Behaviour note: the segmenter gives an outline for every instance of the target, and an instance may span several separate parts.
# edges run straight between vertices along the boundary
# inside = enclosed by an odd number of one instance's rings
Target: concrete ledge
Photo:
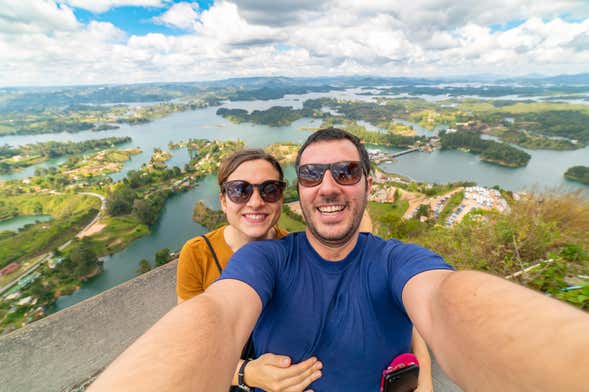
[[[27,391],[34,392],[61,391],[86,379],[104,368],[138,337],[176,304],[175,286],[176,260],[102,293],[31,324],[0,338],[0,390],[14,392]]]
[[[160,318],[176,304],[175,283],[175,276],[177,261],[173,261],[159,268],[142,275],[89,299],[33,323],[0,338],[0,390],[14,392],[37,392],[64,391],[87,380],[105,367]],[[433,383],[436,391],[461,391],[446,376],[434,361],[433,366]]]

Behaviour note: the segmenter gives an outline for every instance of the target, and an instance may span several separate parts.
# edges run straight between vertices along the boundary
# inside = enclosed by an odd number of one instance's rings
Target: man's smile
[[[344,204],[331,204],[329,205],[324,205],[317,207],[317,210],[323,215],[333,215],[344,210],[347,206]]]

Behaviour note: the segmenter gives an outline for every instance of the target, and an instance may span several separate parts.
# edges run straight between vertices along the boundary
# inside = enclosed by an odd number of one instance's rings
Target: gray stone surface
[[[34,392],[61,391],[72,385],[77,384],[104,368],[129,345],[176,303],[175,280],[176,261],[142,275],[87,300],[56,313],[0,338],[0,391],[14,392],[27,391]]]
[[[131,280],[101,294],[40,320],[0,338],[0,392],[38,392],[64,391],[81,384],[100,371],[107,365],[176,303],[175,286],[176,260]],[[435,362],[433,368],[433,379],[435,391],[461,391],[450,382]]]

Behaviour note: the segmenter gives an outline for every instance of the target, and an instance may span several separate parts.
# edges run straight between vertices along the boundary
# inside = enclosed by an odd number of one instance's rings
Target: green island
[[[499,137],[503,142],[518,145],[530,149],[569,150],[579,149],[578,143],[574,143],[569,139],[553,138],[531,133],[526,130],[506,130],[503,132],[493,132],[492,134]]]
[[[581,183],[589,185],[589,167],[585,166],[575,166],[568,169],[563,175],[568,179],[580,182]]]
[[[129,137],[112,137],[78,142],[59,142],[51,141],[25,145],[18,147],[13,147],[6,145],[0,147],[0,174],[6,174],[23,169],[23,168],[63,156],[78,155],[94,150],[101,150],[107,148],[111,148],[122,144],[129,143],[132,139]]]
[[[458,108],[471,114],[465,123],[459,124],[458,129],[468,129],[474,124],[484,128],[484,132],[498,136],[505,142],[517,144],[527,148],[564,150],[584,148],[589,142],[589,131],[586,126],[589,116],[589,109],[587,105],[569,104],[554,102],[507,101],[501,100],[490,101],[470,100],[456,102]]]
[[[572,150],[582,148],[589,144],[589,132],[585,126],[589,121],[589,108],[585,105],[564,104],[557,102],[545,102],[497,100],[489,101],[470,99],[455,99],[446,101],[430,102],[420,99],[387,99],[381,98],[375,102],[348,101],[331,98],[305,100],[302,110],[289,107],[273,107],[264,111],[256,110],[250,113],[242,109],[218,109],[217,114],[237,123],[248,122],[272,126],[284,126],[304,117],[324,119],[324,124],[336,124],[347,123],[354,127],[360,127],[354,122],[364,121],[384,130],[393,135],[410,137],[413,133],[410,126],[400,124],[394,119],[400,119],[414,122],[428,129],[433,129],[438,126],[444,126],[462,131],[468,131],[497,136],[504,142],[532,149]],[[367,135],[367,137],[378,140],[369,143],[402,147],[411,144],[410,140],[387,140],[384,136]],[[503,159],[485,156],[486,161],[502,164]],[[363,127],[356,132],[371,132]]]
[[[440,138],[442,149],[466,149],[475,154],[480,154],[482,160],[487,162],[509,167],[518,167],[525,166],[531,158],[530,154],[506,144],[490,140],[485,140],[481,139],[480,134],[466,131],[449,133],[441,131]]]
[[[284,143],[275,143],[270,145],[265,148],[265,151],[275,157],[279,162],[282,166],[295,163],[296,158],[300,145],[296,143],[282,142]]]
[[[254,110],[251,114],[242,109],[235,109],[219,108],[216,113],[217,114],[235,123],[251,122],[252,123],[277,127],[280,126],[288,126],[293,122],[301,118],[314,116],[313,111],[304,109],[300,110],[296,110],[291,107],[275,106],[263,111]]]
[[[107,106],[75,105],[64,108],[52,107],[40,111],[3,113],[0,119],[0,136],[14,134],[19,135],[53,133],[68,132],[72,133],[91,130],[96,132],[112,129],[117,129],[119,124],[140,124],[149,122],[155,119],[164,117],[177,112],[205,107],[209,104],[200,100],[186,103],[175,103],[171,102],[142,106],[121,105]]]
[[[359,137],[365,143],[390,147],[411,147],[429,145],[434,138],[414,136],[414,130],[409,126],[390,120],[393,117],[417,120],[430,126],[434,126],[449,122],[455,126],[465,119],[464,112],[452,113],[446,110],[441,114],[424,108],[431,104],[421,100],[404,100],[382,101],[378,103],[342,101],[329,98],[316,99],[303,102],[303,109],[295,110],[290,107],[273,107],[264,111],[255,111],[250,114],[243,109],[218,109],[217,113],[235,122],[248,122],[273,126],[284,126],[304,117],[322,117],[321,128],[335,126],[343,128]],[[505,143],[481,139],[480,129],[486,129],[486,126],[478,124],[478,131],[471,130],[475,126],[470,121],[468,130],[450,133],[442,131],[440,135],[442,149],[465,149],[480,156],[482,161],[506,167],[521,167],[526,165],[531,157],[525,152]],[[384,132],[368,131],[364,125],[359,125],[357,121],[365,121],[384,130]],[[322,107],[335,110],[342,115],[335,115],[321,111]],[[407,116],[408,110],[419,110],[416,114]]]
[[[206,206],[203,202],[199,200],[195,204],[193,208],[192,218],[194,222],[196,222],[202,225],[210,231],[215,229],[223,225],[227,224],[227,219],[226,221],[225,214],[220,210],[213,210]]]

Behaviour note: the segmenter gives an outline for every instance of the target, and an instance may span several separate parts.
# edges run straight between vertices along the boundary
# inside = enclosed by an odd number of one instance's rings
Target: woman
[[[217,279],[233,253],[246,243],[257,240],[277,238],[283,237],[287,233],[276,225],[280,215],[283,202],[283,193],[285,186],[282,169],[276,159],[262,150],[245,149],[234,154],[221,163],[218,173],[218,181],[220,189],[220,202],[229,224],[206,234],[187,241],[180,253],[177,276],[177,289],[178,303],[200,294],[213,282]],[[295,390],[301,391],[320,375],[321,363],[315,358],[310,358],[298,364],[290,366],[290,358],[283,356],[265,353],[256,360],[249,361],[243,371],[245,384],[268,391],[277,390],[277,385]],[[239,385],[238,373],[244,362],[242,358],[238,364],[233,381],[233,385]]]
[[[276,225],[280,215],[283,202],[283,193],[285,186],[282,169],[276,159],[262,150],[247,149],[235,153],[221,163],[218,173],[218,182],[220,189],[220,202],[229,224],[186,242],[180,253],[177,276],[177,296],[180,303],[201,293],[220,276],[221,271],[227,264],[232,254],[245,244],[252,241],[265,239],[282,238],[287,233]],[[300,392],[321,375],[319,371],[323,365],[313,357],[292,366],[289,357],[267,353],[254,360],[245,363],[243,354],[234,374],[233,385],[240,385],[239,371],[244,375],[242,384],[268,391],[291,390]],[[424,341],[414,335],[413,347],[420,363],[429,367],[430,360]],[[420,372],[419,383],[423,390],[431,389],[431,372]],[[375,370],[376,375],[381,370]]]

